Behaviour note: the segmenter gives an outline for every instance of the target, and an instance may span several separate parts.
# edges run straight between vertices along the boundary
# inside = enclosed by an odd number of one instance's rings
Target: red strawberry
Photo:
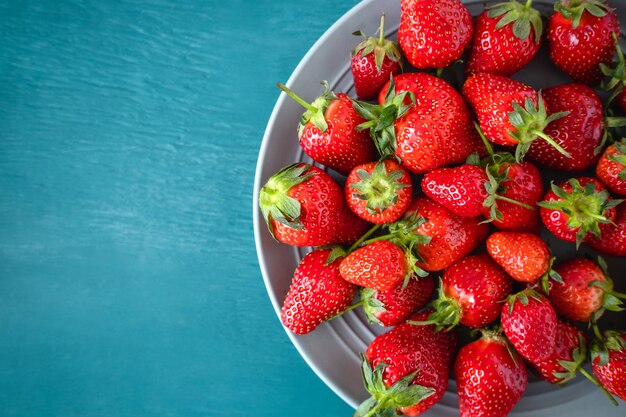
[[[512,232],[505,231],[492,233],[487,240],[487,251],[491,256],[511,277],[517,281],[528,283],[533,283],[539,280],[543,276],[549,276],[558,281],[561,279],[556,272],[551,269],[552,264],[554,259],[547,245],[540,237],[530,233],[522,232]]]
[[[434,303],[434,311],[425,323],[436,324],[438,329],[445,327],[449,329],[459,324],[474,328],[482,328],[497,319],[501,312],[502,303],[509,294],[513,286],[513,281],[490,257],[485,254],[473,256],[467,256],[449,267],[443,274],[438,298]]]
[[[522,359],[513,349],[509,348],[504,337],[486,333],[482,338],[471,343],[460,349],[454,364],[454,372],[457,385],[460,413],[460,417],[505,417],[517,403],[525,391],[528,384],[528,375]]]
[[[485,149],[479,137],[471,125],[469,110],[458,92],[444,80],[425,73],[405,73],[396,76],[384,87],[379,96],[380,106],[364,103],[354,103],[359,113],[369,120],[361,127],[369,127],[376,139],[379,152],[384,155],[394,155],[401,160],[402,164],[412,172],[420,174],[441,166],[462,163],[473,152],[484,154]]]
[[[587,258],[575,258],[557,264],[554,268],[561,277],[563,283],[554,283],[548,292],[548,296],[557,314],[571,320],[581,322],[587,322],[598,319],[605,310],[620,311],[622,303],[612,290],[613,284],[606,272],[606,266],[603,260],[599,258],[600,266]]]
[[[471,252],[486,238],[488,231],[488,226],[480,223],[479,219],[462,218],[452,213],[437,203],[425,196],[417,196],[405,214],[405,220],[415,214],[425,217],[426,221],[413,232],[430,238],[429,244],[418,245],[417,250],[422,259],[417,265],[427,271],[439,271],[448,267]],[[399,223],[395,228],[401,227],[403,223]]]
[[[285,86],[279,82],[278,87],[306,109],[301,118],[298,128],[298,135],[301,146],[305,153],[315,161],[337,171],[346,176],[355,166],[376,160],[376,148],[367,132],[356,128],[365,121],[355,110],[349,97],[342,93],[335,95],[330,89],[328,83],[324,81],[325,91],[310,105]]]
[[[530,6],[531,2],[524,5],[515,1],[509,1],[491,6],[484,10],[475,21],[474,31],[466,73],[470,75],[478,73],[487,73],[506,76],[512,75],[528,64],[536,54],[541,44],[542,24],[540,13]]]
[[[400,7],[400,25],[398,31],[398,43],[411,65],[417,68],[445,68],[460,58],[464,51],[471,41],[473,28],[471,15],[467,8],[458,0],[401,0]]]
[[[587,354],[586,339],[584,332],[569,324],[558,320],[555,349],[549,357],[545,360],[532,364],[544,380],[553,384],[560,384],[568,381],[574,378],[585,362]]]
[[[401,284],[389,290],[383,291],[379,291],[367,288],[363,288],[361,292],[361,299],[363,303],[363,308],[370,323],[376,323],[383,326],[394,326],[403,322],[413,315],[430,301],[435,285],[434,278],[430,277],[420,277],[422,278],[409,280],[405,286]]]
[[[535,363],[546,360],[553,353],[556,341],[557,323],[556,313],[549,300],[531,288],[527,289],[521,292],[510,296],[502,307],[501,320],[502,327],[507,337],[518,352],[529,361]]]
[[[375,415],[396,415],[393,411],[415,417],[434,405],[445,394],[453,354],[456,348],[457,339],[455,332],[436,332],[433,326],[417,326],[404,323],[375,338],[368,347],[362,369],[366,389],[374,397],[367,400],[357,409],[355,416],[373,415],[373,407],[379,412]],[[413,320],[423,320],[429,313],[425,312],[413,316]]]
[[[596,177],[612,192],[626,197],[626,139],[621,140],[606,148],[596,167]]]
[[[544,200],[537,204],[541,207],[540,215],[544,224],[550,232],[560,239],[571,242],[576,242],[577,247],[586,239],[590,239],[592,235],[600,236],[603,230],[608,229],[616,214],[615,207],[622,201],[612,199],[603,185],[596,178],[586,177],[580,177],[571,179],[558,185],[552,184],[551,190],[546,193]]]
[[[551,122],[544,130],[545,134],[549,136],[572,157],[566,157],[547,142],[539,140],[533,142],[527,154],[528,158],[540,165],[548,168],[571,171],[578,171],[586,169],[594,165],[598,159],[596,149],[602,144],[604,131],[603,118],[603,105],[600,99],[592,88],[580,84],[564,84],[543,90],[542,94],[546,105],[552,112],[567,112],[566,116]]]
[[[351,53],[351,68],[357,97],[361,100],[371,100],[376,98],[381,89],[391,76],[399,73],[401,69],[401,55],[400,51],[395,43],[386,39],[384,33],[384,13],[381,17],[378,38],[372,37],[367,37],[360,31],[354,33],[361,36],[366,39],[358,44]]]
[[[605,3],[605,0],[560,0],[555,6],[555,12],[549,19],[547,33],[550,57],[555,64],[575,81],[587,84],[595,84],[599,82],[602,76],[600,69],[600,64],[609,64],[614,54],[614,45],[613,36],[620,36],[620,26],[616,11]]]
[[[292,282],[283,304],[281,314],[281,320],[286,327],[296,334],[306,334],[315,329],[319,324],[340,313],[349,307],[357,291],[357,287],[347,282],[341,278],[339,271],[340,259],[326,265],[330,250],[315,250],[305,256],[295,270]]]
[[[592,363],[592,371],[595,376],[602,387],[612,394],[626,401],[626,333],[610,332],[606,332],[605,336],[598,346],[594,348]]]
[[[564,113],[551,113],[538,93],[531,87],[506,77],[481,73],[468,77],[462,89],[463,95],[475,111],[480,127],[489,141],[500,145],[517,146],[515,154],[516,160],[520,161],[528,150],[532,142],[540,138],[546,141],[563,153],[566,152],[548,136],[543,131],[549,123],[564,116]]]
[[[412,193],[412,185],[409,172],[394,160],[387,159],[383,161],[369,163],[355,167],[348,176],[344,189],[346,202],[352,211],[358,216],[373,223],[380,224],[389,223],[399,219],[411,203]]]
[[[317,246],[354,241],[358,236],[352,236],[353,232],[346,232],[346,228],[363,233],[367,227],[367,223],[350,212],[344,202],[341,189],[327,173],[312,165],[301,163],[297,163],[284,168],[270,178],[260,191],[259,204],[270,232],[278,241],[296,246]]]
[[[618,256],[626,256],[626,204],[619,204],[616,209],[616,215],[612,225],[611,224],[602,229],[602,235],[599,237],[591,237],[587,243],[590,246],[599,251],[609,255]]]
[[[370,288],[382,291],[390,290],[403,282],[407,274],[407,263],[404,251],[396,245],[386,240],[380,240],[368,244],[362,247],[357,249],[344,258],[340,266],[340,271],[342,278],[349,282],[363,287]]]

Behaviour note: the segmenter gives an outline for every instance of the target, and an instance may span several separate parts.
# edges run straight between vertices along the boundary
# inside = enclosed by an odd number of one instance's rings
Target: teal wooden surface
[[[0,2],[0,415],[26,417],[49,416],[348,416],[352,411],[310,371],[289,341],[273,311],[262,282],[255,251],[251,214],[252,188],[256,159],[264,128],[278,94],[274,83],[286,80],[302,56],[327,27],[358,1],[192,1],[138,0],[132,1],[7,0]]]

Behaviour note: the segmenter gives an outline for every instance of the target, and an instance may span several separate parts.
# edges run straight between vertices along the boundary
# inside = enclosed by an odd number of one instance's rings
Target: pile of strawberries
[[[626,112],[626,64],[618,43],[620,25],[615,10],[603,0],[559,0],[548,18],[544,40],[544,21],[530,0],[520,3],[514,0],[489,7],[474,19],[460,0],[402,0],[398,44],[384,38],[384,15],[378,37],[367,37],[352,50],[351,63],[357,99],[329,89],[309,104],[282,84],[278,86],[305,108],[297,132],[303,151],[316,162],[346,177],[343,188],[324,170],[304,162],[287,166],[269,179],[259,194],[260,209],[274,238],[285,244],[315,248],[300,261],[282,309],[281,322],[297,335],[312,332],[316,326],[354,308],[361,308],[371,323],[391,328],[371,342],[363,357],[362,371],[365,387],[372,396],[357,409],[355,416],[419,415],[438,401],[445,392],[451,370],[457,382],[460,416],[506,416],[522,396],[528,384],[528,368],[549,383],[563,384],[580,373],[594,382],[616,403],[612,395],[626,400],[626,330],[602,328],[598,320],[605,310],[621,312],[626,295],[615,291],[603,258],[556,259],[539,233],[542,228],[573,247],[587,246],[610,256],[626,257],[626,206],[618,196],[626,196],[626,140],[614,141],[610,130],[626,125],[626,119],[613,114]],[[539,91],[510,77],[533,59],[542,41],[546,42],[552,62],[573,81]],[[447,67],[464,65],[466,77],[455,86],[440,77]],[[542,172],[565,171],[571,177],[544,190]],[[460,347],[458,333],[471,328],[472,341]],[[610,93],[604,105],[595,89],[599,85]],[[590,362],[592,373],[583,367]]]

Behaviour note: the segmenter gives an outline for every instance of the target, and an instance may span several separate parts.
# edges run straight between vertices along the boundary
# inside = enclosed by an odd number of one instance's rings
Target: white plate
[[[268,232],[258,207],[258,191],[270,176],[281,168],[296,161],[313,162],[301,151],[296,135],[296,126],[303,108],[283,94],[278,100],[268,123],[259,154],[254,187],[253,216],[257,252],[266,287],[277,315],[289,286],[294,269],[307,250],[295,248],[275,242]],[[372,36],[378,28],[381,11],[386,13],[386,35],[395,40],[400,14],[398,0],[364,0],[339,19],[311,48],[294,71],[287,84],[305,99],[311,101],[321,93],[322,88],[318,81],[328,80],[333,90],[354,95],[353,84],[349,64],[349,52],[358,40],[351,33],[359,29]],[[309,335],[297,336],[287,331],[289,337],[307,363],[328,386],[351,406],[355,407],[368,396],[361,383],[359,352],[364,352],[371,339],[387,329],[369,326],[360,312],[351,311],[343,316],[320,326]],[[545,417],[557,416],[586,417],[593,415],[615,417],[626,415],[626,404],[616,408],[589,382],[580,376],[565,387],[556,387],[540,381],[531,381],[524,396],[510,415],[519,417],[540,416]],[[537,59],[514,77],[538,89],[568,81],[545,57]],[[444,398],[424,415],[434,417],[458,416],[455,381],[451,380]],[[626,270],[625,259],[608,259],[613,274]],[[481,12],[485,2],[477,0],[466,0],[466,4],[474,16]],[[563,260],[575,254],[569,246],[561,248],[557,246],[554,253]],[[613,0],[623,23],[626,16],[626,2]],[[544,11],[551,10],[552,1],[535,0],[534,5]],[[566,177],[560,174],[557,179]]]

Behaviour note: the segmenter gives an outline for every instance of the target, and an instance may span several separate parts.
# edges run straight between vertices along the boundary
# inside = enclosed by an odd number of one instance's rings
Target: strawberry
[[[626,196],[626,138],[613,144],[606,148],[596,167],[596,176],[611,192],[622,196]]]
[[[608,229],[616,214],[615,207],[622,201],[612,199],[604,186],[596,178],[586,177],[580,177],[570,179],[557,185],[553,183],[550,190],[545,195],[543,201],[536,204],[540,207],[540,215],[544,224],[550,232],[560,239],[570,242],[576,242],[577,247],[585,240],[595,236],[600,236],[603,230]]]
[[[460,58],[464,51],[471,41],[473,29],[471,14],[463,3],[458,0],[400,0],[400,25],[398,31],[398,44],[411,65],[417,68],[445,68]]]
[[[540,95],[532,88],[522,83],[503,76],[481,73],[470,76],[462,87],[463,95],[475,111],[480,127],[488,140],[499,145],[516,146],[515,156],[517,161],[521,160],[528,150],[532,142],[540,138],[546,141],[562,153],[567,154],[552,138],[545,134],[544,130],[549,123],[563,117],[566,113],[559,112],[551,113]]]
[[[402,413],[411,417],[422,413],[435,404],[444,395],[448,382],[448,376],[457,341],[455,332],[436,332],[434,326],[417,326],[405,323],[397,326],[374,339],[366,350],[366,360],[364,359],[362,369],[365,387],[373,397],[361,403],[354,416],[389,415],[396,415]],[[414,315],[413,320],[423,320],[429,313],[425,312]]]
[[[574,378],[581,369],[586,360],[587,352],[587,339],[584,332],[569,324],[562,321],[558,321],[555,348],[551,355],[546,359],[540,362],[532,363],[533,367],[538,371],[544,381],[554,384],[562,384]]]
[[[553,353],[556,341],[557,323],[556,313],[549,300],[531,288],[527,288],[521,292],[510,296],[502,307],[501,322],[504,333],[518,352],[530,362],[535,363],[546,360]]]
[[[604,388],[610,393],[626,401],[626,332],[606,331],[603,339],[595,344],[592,348],[592,371],[600,384]]]
[[[626,256],[626,205],[621,204],[616,207],[616,215],[612,225],[610,224],[602,229],[602,234],[599,238],[593,236],[588,240],[587,244],[597,250],[608,255],[619,256]]]
[[[493,233],[486,239],[487,251],[494,261],[498,264],[516,281],[528,283],[534,283],[544,276],[547,281],[548,277],[558,282],[561,280],[560,276],[551,268],[554,260],[547,245],[540,237],[530,233],[524,232],[515,232],[503,231]]]
[[[540,46],[543,25],[539,12],[531,7],[532,1],[528,2],[524,5],[513,0],[488,7],[476,18],[466,74],[470,75],[478,73],[488,73],[498,75],[509,76],[517,72],[529,63],[536,54]]]
[[[438,330],[447,327],[448,331],[459,323],[472,328],[481,328],[497,319],[501,312],[502,302],[506,299],[513,287],[513,282],[503,269],[499,266],[486,254],[467,256],[446,269],[441,279],[441,284],[438,297],[434,303],[434,311],[425,323],[437,325]]]
[[[376,323],[382,326],[394,326],[403,322],[413,315],[430,301],[435,285],[435,280],[431,277],[423,277],[416,280],[409,280],[405,287],[401,284],[389,290],[383,291],[379,291],[365,287],[361,291],[361,299],[364,311],[370,323]]]
[[[586,258],[575,258],[557,264],[554,269],[561,277],[563,283],[554,283],[548,292],[548,296],[557,314],[571,320],[581,322],[588,322],[597,320],[605,310],[616,311],[622,311],[622,304],[619,298],[623,295],[613,291],[613,284],[606,272],[606,265],[602,259],[598,259],[599,265]]]
[[[396,222],[390,229],[401,229],[406,221],[416,214],[425,218],[426,222],[414,229],[412,233],[418,234],[431,238],[428,244],[418,245],[417,251],[422,259],[417,265],[427,271],[439,271],[448,267],[474,250],[487,237],[488,229],[487,224],[480,224],[480,220],[475,218],[462,218],[452,213],[439,204],[425,196],[417,196],[405,214],[403,221]]]
[[[483,331],[483,337],[461,348],[454,363],[454,373],[457,384],[460,414],[461,417],[505,417],[517,403],[525,391],[528,384],[528,375],[522,359],[508,344],[504,337]]]
[[[549,19],[547,29],[547,35],[550,57],[553,62],[576,82],[587,84],[597,84],[602,76],[600,64],[609,64],[614,54],[614,45],[613,36],[620,36],[620,26],[616,11],[606,4],[605,0],[561,0],[555,4],[555,12]]]
[[[394,76],[380,92],[378,106],[361,102],[355,103],[355,108],[369,121],[360,127],[369,128],[376,140],[380,154],[397,157],[407,169],[417,175],[442,166],[461,163],[473,152],[484,153],[484,146],[471,125],[469,111],[460,94],[446,81],[425,73],[406,73]]]
[[[357,291],[357,287],[347,282],[341,278],[339,271],[340,259],[328,264],[326,262],[331,250],[315,250],[304,256],[294,273],[291,285],[284,301],[281,312],[281,322],[295,334],[305,334],[311,332],[321,323],[340,313],[349,307]]]
[[[383,161],[369,163],[355,167],[348,176],[344,189],[345,198],[349,208],[358,216],[370,222],[378,224],[390,223],[400,218],[411,203],[412,193],[412,184],[409,172],[394,160],[387,159]]]
[[[368,244],[355,250],[343,259],[339,268],[341,276],[348,282],[364,287],[384,291],[392,289],[403,282],[407,274],[407,263],[404,251],[396,245],[386,240],[380,240]]]
[[[376,160],[376,149],[367,132],[357,129],[357,126],[365,121],[355,110],[349,97],[345,93],[334,94],[325,80],[324,83],[325,89],[322,95],[309,104],[281,83],[278,83],[278,87],[289,96],[306,109],[301,118],[298,127],[298,136],[301,147],[307,155],[315,161],[332,169],[344,175],[348,174],[355,166]]]
[[[376,98],[384,84],[389,80],[391,75],[398,74],[401,69],[402,59],[400,51],[395,43],[386,39],[384,33],[384,26],[385,16],[384,13],[381,17],[379,32],[379,37],[366,37],[360,30],[353,34],[361,36],[366,39],[360,43],[352,50],[351,57],[351,68],[357,97],[361,100],[371,100]]]
[[[361,234],[367,229],[367,223],[349,211],[343,199],[342,190],[327,173],[312,165],[301,163],[296,163],[284,168],[270,178],[260,191],[259,204],[264,218],[273,237],[281,242],[296,246],[317,246],[354,241],[358,238],[354,232]],[[350,232],[345,231],[349,227]]]

